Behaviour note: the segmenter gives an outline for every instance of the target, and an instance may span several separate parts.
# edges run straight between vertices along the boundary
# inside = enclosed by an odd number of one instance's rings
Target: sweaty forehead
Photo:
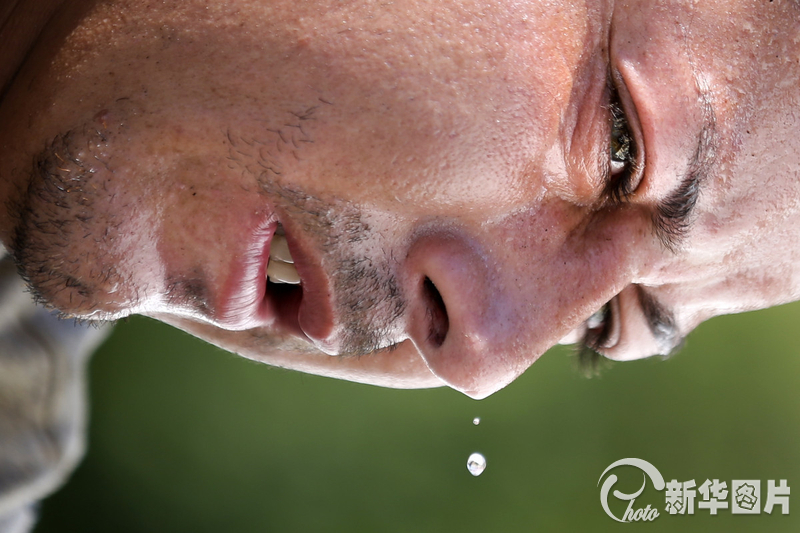
[[[406,0],[398,2],[256,2],[234,1],[206,3],[190,2],[165,2],[152,6],[100,3],[66,38],[57,62],[65,71],[90,72],[92,65],[86,60],[101,61],[113,69],[115,82],[128,71],[137,76],[137,63],[114,63],[128,52],[126,59],[183,61],[184,70],[189,64],[198,82],[217,77],[217,97],[259,98],[251,85],[258,82],[265,95],[271,94],[265,81],[278,85],[313,83],[318,91],[336,74],[353,84],[368,80],[372,93],[380,94],[384,105],[395,104],[387,99],[390,93],[426,100],[440,93],[456,105],[455,96],[470,96],[474,107],[486,99],[481,82],[501,79],[511,92],[533,83],[529,76],[535,74],[537,88],[555,98],[565,89],[554,81],[572,78],[587,50],[593,49],[601,35],[601,11],[576,2],[566,6],[556,2],[429,2]]]
[[[60,88],[59,100],[77,102],[68,113],[84,119],[100,105],[111,106],[121,97],[147,102],[145,111],[153,115],[144,125],[158,129],[161,139],[176,130],[163,127],[171,113],[175,120],[202,122],[208,130],[227,128],[242,137],[272,140],[283,127],[297,128],[294,116],[320,105],[313,120],[303,125],[314,143],[314,153],[346,175],[355,194],[378,178],[390,178],[399,169],[410,169],[419,179],[395,183],[394,193],[402,200],[405,188],[410,196],[451,200],[458,208],[460,194],[472,201],[478,196],[514,195],[528,166],[549,155],[533,154],[545,135],[555,135],[570,120],[569,101],[583,88],[574,86],[582,68],[593,59],[602,38],[600,10],[582,4],[481,2],[453,3],[404,1],[391,3],[261,2],[218,2],[201,6],[189,2],[143,7],[100,4],[69,38],[56,63],[62,66],[53,74],[71,78],[76,83]],[[454,187],[419,191],[420,183],[433,183],[446,173],[483,176],[479,183],[462,180]],[[324,186],[331,177],[308,171],[303,178]],[[361,146],[356,154],[342,150],[342,146]],[[86,87],[91,86],[92,98],[85,98]],[[78,121],[65,122],[61,132]]]

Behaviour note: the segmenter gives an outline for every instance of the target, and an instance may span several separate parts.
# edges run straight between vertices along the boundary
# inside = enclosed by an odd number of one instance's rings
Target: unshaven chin
[[[96,171],[103,155],[107,140],[101,132],[94,131],[84,134],[69,132],[56,137],[34,159],[27,188],[10,208],[16,223],[9,247],[36,300],[65,313],[83,318],[115,319],[114,309],[120,310],[137,305],[135,294],[122,294],[118,289],[127,284],[118,267],[122,259],[112,252],[117,243],[120,227],[125,223],[110,203],[108,190],[113,186],[108,175]]]

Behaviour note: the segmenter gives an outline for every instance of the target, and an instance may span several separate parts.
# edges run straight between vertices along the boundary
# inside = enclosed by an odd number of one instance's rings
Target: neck
[[[11,81],[23,62],[26,56],[41,34],[45,26],[64,0],[6,0],[0,4],[0,59],[0,100],[7,89]]]

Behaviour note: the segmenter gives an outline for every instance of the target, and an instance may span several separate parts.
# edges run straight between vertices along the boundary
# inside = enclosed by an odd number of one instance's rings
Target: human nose
[[[508,309],[501,295],[498,299],[487,258],[476,246],[456,234],[441,234],[418,239],[410,249],[406,260],[409,303],[407,326],[410,338],[432,372],[447,385],[477,399],[486,397],[508,384],[523,371],[513,360],[514,355],[508,350],[510,338],[514,336],[514,321],[510,319]]]

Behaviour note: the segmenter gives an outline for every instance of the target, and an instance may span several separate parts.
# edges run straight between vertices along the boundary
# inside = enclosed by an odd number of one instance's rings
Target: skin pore
[[[61,7],[14,58],[0,106],[0,237],[43,302],[69,315],[106,321],[138,312],[165,321],[246,357],[302,371],[395,387],[449,386],[480,399],[507,385],[555,343],[585,341],[610,358],[623,360],[671,351],[694,326],[712,316],[797,300],[798,156],[796,115],[800,53],[795,2],[507,2],[297,2],[228,0],[217,2],[73,2]],[[284,231],[301,283],[292,287],[265,283],[269,242],[279,226]],[[611,159],[612,137],[628,143],[627,155]]]

